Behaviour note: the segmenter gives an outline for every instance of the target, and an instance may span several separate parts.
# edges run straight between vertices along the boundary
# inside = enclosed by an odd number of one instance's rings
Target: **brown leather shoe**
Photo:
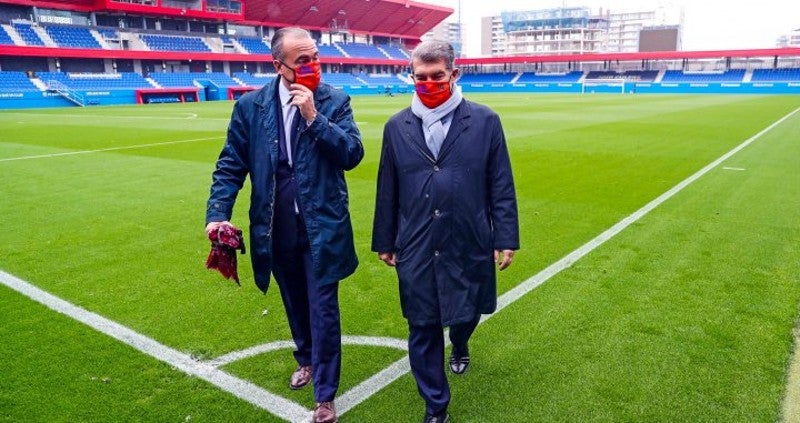
[[[338,422],[338,420],[335,409],[334,402],[332,401],[327,402],[317,403],[314,411],[313,420],[314,423],[334,423]]]
[[[305,386],[311,381],[312,377],[312,366],[298,366],[291,376],[289,384],[290,389],[295,390],[301,389]]]

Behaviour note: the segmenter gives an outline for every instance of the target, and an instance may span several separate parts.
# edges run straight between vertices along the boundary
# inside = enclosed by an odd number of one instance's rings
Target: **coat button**
[[[441,169],[436,165],[433,167],[433,169],[436,173],[437,172]]]
[[[435,252],[434,250],[434,255],[438,257],[440,254],[440,253],[437,249]]]
[[[439,209],[435,209],[434,212],[434,216],[438,217],[442,214],[441,213]]]

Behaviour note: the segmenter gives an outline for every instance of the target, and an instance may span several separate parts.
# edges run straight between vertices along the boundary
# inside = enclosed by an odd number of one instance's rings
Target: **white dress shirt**
[[[296,113],[298,112],[297,106],[291,105],[292,98],[288,89],[281,80],[278,85],[279,97],[282,107],[283,124],[284,132],[285,146],[288,157],[288,163],[291,168],[293,166],[292,138],[292,130],[291,126]]]

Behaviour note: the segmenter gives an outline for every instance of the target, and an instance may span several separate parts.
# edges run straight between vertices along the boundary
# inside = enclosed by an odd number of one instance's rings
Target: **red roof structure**
[[[330,30],[333,24],[340,29],[344,27],[351,32],[406,38],[419,38],[453,13],[454,9],[405,0],[294,0],[286,1],[246,0],[245,17],[247,23],[258,23],[275,26],[295,25],[313,29]]]
[[[189,18],[220,20],[250,25],[262,25],[279,27],[290,26],[297,26],[329,32],[333,27],[338,31],[345,30],[355,33],[368,34],[416,40],[452,14],[454,9],[407,0],[241,0],[243,14],[221,13],[204,10],[183,9],[173,6],[163,6],[161,0],[154,1],[152,6],[109,0],[1,0],[6,3],[43,8],[49,8],[87,12],[126,12],[146,15],[179,16]]]

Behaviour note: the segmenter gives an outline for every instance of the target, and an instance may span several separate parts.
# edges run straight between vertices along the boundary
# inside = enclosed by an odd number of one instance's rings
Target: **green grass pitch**
[[[794,114],[601,246],[480,325],[471,344],[473,366],[464,377],[451,377],[453,422],[749,422],[800,421],[783,411],[800,296],[800,115]],[[70,302],[119,323],[175,349],[205,360],[267,342],[291,339],[276,286],[264,297],[254,286],[248,257],[240,257],[241,288],[203,267],[209,246],[203,230],[210,175],[221,147],[232,105],[229,101],[194,104],[47,110],[0,111],[0,269]],[[492,106],[501,116],[511,153],[520,207],[522,247],[510,269],[498,275],[501,295],[577,248],[749,138],[800,107],[798,96],[548,95],[465,94],[467,98]],[[264,410],[53,311],[0,284],[0,421],[230,422],[281,421]],[[367,156],[347,177],[360,268],[340,286],[343,334],[405,338],[408,330],[400,314],[395,274],[369,251],[376,174],[383,122],[409,103],[410,97],[364,97],[352,99]],[[342,422],[418,422],[425,408],[408,373],[340,417]],[[259,355],[227,365],[223,370],[307,407],[313,407],[311,389],[291,392],[285,382],[294,366],[289,349]],[[402,350],[346,345],[340,394],[404,356]],[[247,192],[242,193],[232,222],[247,228]]]

